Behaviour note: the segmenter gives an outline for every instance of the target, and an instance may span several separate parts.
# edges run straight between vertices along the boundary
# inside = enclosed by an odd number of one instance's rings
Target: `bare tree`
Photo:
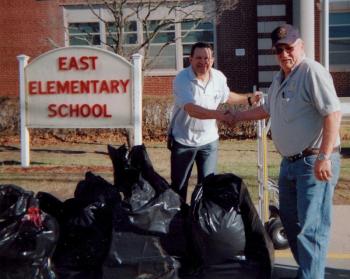
[[[107,40],[100,43],[106,45],[116,53],[128,59],[135,53],[141,52],[145,59],[143,59],[143,70],[150,68],[157,57],[159,57],[166,48],[180,38],[185,36],[203,22],[210,21],[218,22],[223,12],[234,9],[238,3],[238,0],[201,0],[197,1],[179,0],[89,0],[85,0],[91,11],[106,27]],[[160,47],[156,51],[151,54],[151,44],[161,33],[165,34],[167,30],[174,30],[175,24],[186,23],[192,23],[192,29],[178,36],[173,32],[169,32],[169,36],[165,35]],[[127,46],[125,40],[128,30],[132,29],[132,22],[137,22],[141,23],[142,29],[142,39],[138,38],[138,42]],[[95,8],[102,8],[106,11],[102,16]]]

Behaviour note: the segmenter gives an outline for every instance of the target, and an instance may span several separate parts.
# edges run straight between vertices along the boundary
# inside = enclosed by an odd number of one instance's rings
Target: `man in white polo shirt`
[[[174,138],[174,143],[171,148],[171,177],[172,187],[186,202],[188,181],[190,177],[194,162],[196,162],[198,175],[197,182],[200,183],[204,177],[212,173],[215,173],[217,161],[218,143],[218,129],[216,121],[224,121],[230,119],[229,114],[217,109],[220,104],[224,103],[235,104],[247,104],[252,105],[256,103],[260,100],[260,93],[238,94],[230,91],[228,87],[226,78],[222,72],[212,68],[214,60],[212,47],[208,44],[199,42],[192,46],[190,57],[190,66],[181,71],[176,77],[173,84],[173,91],[175,100],[171,123],[170,131]]]
[[[251,110],[235,114],[232,121],[255,120],[270,117],[272,138],[277,149],[283,158],[280,167],[279,182],[280,214],[293,255],[299,266],[298,279],[323,279],[324,275],[330,228],[333,192],[339,178],[340,162],[339,148],[340,144],[339,131],[341,117],[339,100],[336,93],[330,73],[323,66],[311,59],[305,57],[304,44],[300,37],[298,30],[291,25],[285,24],[275,29],[271,34],[273,48],[281,70],[274,78],[268,92],[268,96],[265,105]]]

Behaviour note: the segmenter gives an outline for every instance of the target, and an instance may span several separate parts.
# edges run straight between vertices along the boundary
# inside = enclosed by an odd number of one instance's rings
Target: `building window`
[[[350,66],[350,12],[331,12],[329,15],[329,57],[330,65],[335,66]]]
[[[149,50],[146,58],[149,65],[151,69],[171,69],[176,70],[176,57],[175,34],[175,24],[168,25],[165,27],[159,27],[161,22],[157,20],[151,20],[147,22],[147,28],[145,25],[143,32],[143,40],[150,39]],[[154,36],[154,31],[159,32]]]
[[[135,21],[128,21],[124,27],[123,28],[123,40],[122,38],[123,51],[126,56],[128,56],[132,53],[133,49],[137,46],[138,42],[137,22]],[[114,47],[115,47],[116,42],[119,32],[117,32],[117,27],[114,22],[109,22],[106,26],[106,42],[107,46]]]
[[[159,32],[151,39],[148,50],[145,48],[140,52],[144,51],[147,67],[147,74],[164,75],[173,75],[184,67],[188,66],[188,59],[192,44],[198,41],[208,42],[214,46],[214,24],[210,22],[192,21],[167,25],[158,29],[162,21],[157,19],[148,21],[146,27],[139,21],[135,18],[130,18],[130,20],[124,28],[123,33],[123,55],[127,58],[150,36],[152,36],[155,31]],[[119,33],[114,22],[108,21],[112,18],[104,19],[105,13],[103,9],[96,9],[95,13],[101,15],[101,20],[93,14],[88,8],[75,6],[65,8],[66,26],[68,30],[67,39],[67,45],[88,45],[97,46],[108,49],[110,46],[115,47],[116,38]]]
[[[69,35],[69,44],[72,45],[100,45],[101,40],[100,37],[100,32],[99,23],[97,22],[90,22],[86,23],[69,23],[68,27]]]

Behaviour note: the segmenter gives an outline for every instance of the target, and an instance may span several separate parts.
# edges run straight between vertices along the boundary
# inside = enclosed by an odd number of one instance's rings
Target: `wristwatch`
[[[326,153],[320,152],[317,157],[317,160],[321,161],[328,160],[329,160],[329,155],[324,154]]]

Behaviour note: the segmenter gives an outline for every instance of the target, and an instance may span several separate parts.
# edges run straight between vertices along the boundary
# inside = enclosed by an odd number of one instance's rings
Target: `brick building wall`
[[[17,55],[24,54],[34,58],[54,47],[50,40],[58,44],[58,46],[63,46],[63,36],[64,34],[62,22],[62,10],[58,5],[57,1],[15,0],[1,0],[0,13],[0,24],[1,28],[0,37],[0,96],[9,96],[14,97],[18,96],[18,66]]]
[[[347,72],[343,72],[331,71],[331,75],[332,75],[336,91],[339,97],[349,97],[350,95],[350,68]],[[315,59],[320,62],[321,58],[321,29],[320,27],[322,23],[321,22],[321,5],[320,1],[315,1]]]
[[[0,11],[0,22],[1,26],[0,39],[0,96],[18,97],[18,63],[16,56],[20,54],[25,54],[33,58],[53,48],[53,41],[59,46],[64,46],[63,40],[64,38],[62,5],[82,3],[86,0],[15,0],[1,0]],[[269,84],[258,83],[258,71],[274,71],[279,67],[273,66],[259,66],[258,55],[272,55],[271,50],[258,50],[257,38],[268,38],[269,34],[257,33],[257,22],[281,20],[292,23],[292,1],[286,0],[251,0],[249,1],[241,1],[235,10],[225,12],[217,26],[217,58],[217,66],[228,78],[229,87],[234,91],[243,92],[251,91],[254,84],[262,88]],[[173,76],[144,76],[144,95],[170,95],[172,91],[172,84]],[[332,72],[336,88],[339,96],[350,96],[350,72]],[[257,17],[257,5],[286,5],[286,15],[282,17]],[[320,18],[319,1],[315,1],[315,30],[316,60],[320,60],[320,32],[319,28]],[[245,49],[245,56],[239,56],[235,55],[235,49]]]
[[[160,96],[165,95],[171,95],[172,93],[172,84],[174,77],[175,76],[145,76],[144,79],[144,85],[143,87],[145,96],[146,95],[156,95]]]
[[[350,72],[331,72],[333,79],[335,85],[336,91],[339,97],[349,97],[350,95]]]
[[[256,51],[257,47],[256,34],[257,27],[255,19],[256,17],[256,1],[240,1],[235,10],[225,12],[217,25],[217,55],[218,69],[222,71],[228,78],[228,84],[231,90],[239,92],[251,92],[254,85],[257,85],[257,55]],[[244,49],[246,55],[242,56],[236,56],[235,49]]]

